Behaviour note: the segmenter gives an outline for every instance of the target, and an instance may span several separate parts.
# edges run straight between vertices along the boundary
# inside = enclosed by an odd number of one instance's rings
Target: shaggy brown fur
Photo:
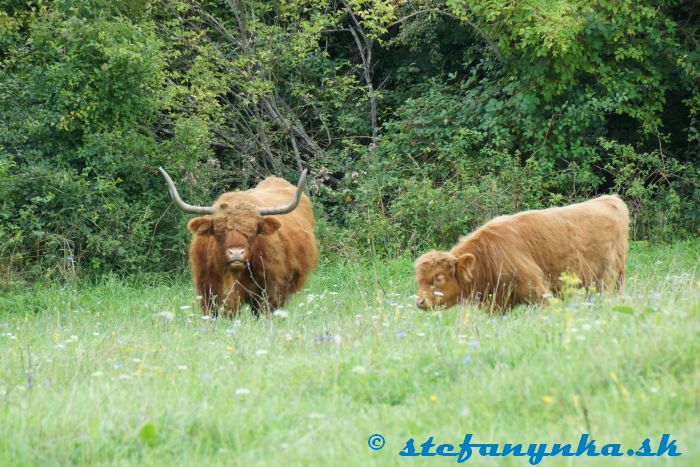
[[[560,277],[563,272],[574,273],[585,288],[594,285],[599,292],[619,287],[623,284],[628,246],[628,232],[629,216],[627,207],[616,195],[599,197],[585,202],[562,207],[528,211],[506,216],[497,217],[463,238],[449,252],[431,251],[418,258],[415,264],[416,277],[419,287],[416,301],[417,307],[425,309],[440,306],[450,307],[463,300],[472,300],[482,303],[487,302],[498,307],[540,301],[549,294],[558,292],[561,287]]]
[[[317,262],[318,253],[314,231],[315,223],[309,198],[303,194],[298,207],[288,214],[272,216],[260,216],[255,208],[288,204],[297,188],[285,180],[275,177],[268,177],[251,190],[223,193],[214,204],[215,214],[191,219],[187,227],[193,234],[190,252],[193,282],[201,299],[202,313],[207,314],[216,310],[216,305],[223,304],[224,313],[233,317],[242,303],[249,303],[255,314],[276,309],[283,305],[292,293],[301,289]],[[227,262],[225,252],[232,248],[242,251],[241,261]]]

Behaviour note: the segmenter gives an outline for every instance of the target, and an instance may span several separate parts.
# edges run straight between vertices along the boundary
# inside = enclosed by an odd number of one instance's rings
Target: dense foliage
[[[270,172],[294,181],[301,166],[310,168],[325,255],[386,253],[446,244],[494,215],[583,199],[604,192],[619,192],[631,206],[635,238],[664,238],[698,234],[700,223],[700,6],[693,1],[521,0],[428,1],[298,0],[140,1],[126,0],[2,0],[0,6],[0,251],[4,259],[1,272],[5,278],[72,277],[80,273],[180,270],[186,262],[186,217],[175,211],[155,167],[163,164],[174,176],[190,202],[208,203],[223,190],[249,187]]]

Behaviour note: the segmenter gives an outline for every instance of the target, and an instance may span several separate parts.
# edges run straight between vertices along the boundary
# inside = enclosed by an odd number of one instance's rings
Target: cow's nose
[[[424,308],[426,304],[426,299],[421,297],[416,299],[416,306],[420,308]]]
[[[245,252],[244,248],[228,248],[226,251],[226,259],[230,262],[243,261]]]

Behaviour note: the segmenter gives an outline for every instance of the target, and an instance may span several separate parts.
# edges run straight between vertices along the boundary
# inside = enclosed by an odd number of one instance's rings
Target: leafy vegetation
[[[414,287],[410,257],[326,265],[313,275],[310,285],[274,318],[256,320],[245,310],[238,321],[201,319],[192,287],[185,280],[129,283],[112,276],[95,285],[39,287],[0,297],[0,461],[1,465],[88,464],[152,465],[183,464],[404,465],[398,453],[408,437],[458,442],[469,432],[477,442],[576,442],[582,433],[590,433],[600,443],[621,443],[626,448],[669,432],[683,454],[672,463],[695,466],[700,459],[697,395],[700,390],[700,284],[698,278],[700,244],[696,241],[659,246],[633,242],[626,291],[590,301],[571,289],[558,304],[541,307],[520,307],[507,315],[493,314],[467,306],[440,313],[420,312],[413,304]],[[380,432],[387,441],[381,452],[368,449],[367,438]],[[619,459],[607,459],[606,465],[619,465]]]
[[[182,271],[187,263],[185,218],[172,209],[164,185],[154,168],[162,164],[175,176],[184,196],[196,203],[208,203],[222,191],[249,187],[271,172],[295,181],[301,167],[309,167],[325,257],[415,252],[434,245],[445,246],[493,215],[569,202],[612,191],[621,193],[632,207],[634,238],[667,240],[699,234],[700,91],[700,9],[694,1],[528,0],[524,1],[380,0],[207,1],[2,0],[0,4],[0,229],[3,284],[39,278],[67,280],[109,272]]]

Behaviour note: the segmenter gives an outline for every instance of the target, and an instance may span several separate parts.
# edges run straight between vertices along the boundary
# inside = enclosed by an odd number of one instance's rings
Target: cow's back
[[[586,285],[596,282],[603,285],[611,280],[612,269],[623,276],[627,253],[629,216],[626,205],[616,196],[607,195],[584,202],[562,207],[533,211],[529,211],[512,216],[513,223],[528,251],[534,260],[548,276],[555,288],[559,285],[558,279],[561,272],[568,271],[577,275]]]

